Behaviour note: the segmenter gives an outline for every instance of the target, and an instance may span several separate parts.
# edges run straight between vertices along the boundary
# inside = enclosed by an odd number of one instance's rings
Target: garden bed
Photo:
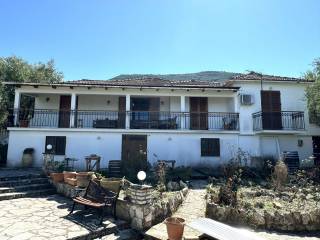
[[[287,186],[281,191],[275,191],[271,189],[267,189],[260,186],[250,187],[241,186],[238,190],[237,196],[237,203],[236,207],[226,205],[218,204],[219,186],[210,186],[207,198],[206,215],[210,218],[227,223],[238,225],[244,225],[260,229],[287,231],[320,231],[320,187],[316,185],[310,185],[302,188],[294,186]]]

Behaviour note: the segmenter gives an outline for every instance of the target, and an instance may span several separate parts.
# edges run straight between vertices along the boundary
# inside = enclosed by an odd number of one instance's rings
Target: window
[[[49,153],[52,152],[56,155],[65,155],[66,143],[66,137],[64,136],[46,136],[45,150],[45,153]],[[48,144],[52,145],[52,150],[48,150],[46,147]]]
[[[213,156],[217,157],[220,156],[220,142],[219,138],[201,138],[201,156]]]

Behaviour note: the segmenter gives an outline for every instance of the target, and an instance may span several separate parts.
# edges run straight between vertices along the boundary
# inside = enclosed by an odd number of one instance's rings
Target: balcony
[[[12,111],[8,118],[9,126],[24,128],[71,128],[94,129],[147,129],[170,130],[203,130],[226,131],[239,131],[239,113],[209,112],[194,113],[184,112],[149,111],[129,111],[125,112],[115,111],[85,111],[81,110],[69,111],[64,111],[44,109],[33,109],[27,110],[17,109]]]
[[[275,131],[301,131],[305,130],[304,112],[298,111],[292,111],[270,112],[263,112],[259,111],[261,112],[253,113],[252,118],[253,116],[253,130],[256,131],[270,131],[268,130]]]

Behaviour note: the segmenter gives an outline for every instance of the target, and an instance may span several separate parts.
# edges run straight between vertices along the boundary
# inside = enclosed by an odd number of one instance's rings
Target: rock
[[[189,186],[181,180],[180,179],[179,186],[180,184],[180,189],[186,188]]]
[[[306,200],[310,200],[314,198],[315,197],[311,194],[307,194],[306,196]]]
[[[264,214],[263,214],[259,212],[254,212],[252,218],[252,223],[257,227],[261,227],[265,225],[265,221]]]
[[[268,182],[263,180],[261,182],[260,180],[260,185],[265,188],[266,187],[268,186]]]
[[[281,209],[282,208],[282,204],[278,202],[274,201],[273,204],[273,206],[277,209]]]
[[[180,186],[179,183],[171,181],[169,181],[167,185],[167,189],[170,191],[176,191],[180,190]]]
[[[264,209],[264,203],[262,202],[256,202],[254,205],[254,207],[262,209],[263,207]]]

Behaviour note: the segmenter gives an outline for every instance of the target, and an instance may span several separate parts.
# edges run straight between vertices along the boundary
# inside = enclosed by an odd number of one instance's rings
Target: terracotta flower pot
[[[64,182],[68,183],[67,182],[66,179],[69,178],[76,178],[76,172],[63,171],[64,178]]]
[[[50,175],[53,181],[56,182],[63,182],[64,178],[64,177],[63,173],[51,173]]]
[[[164,220],[167,228],[168,239],[171,240],[181,240],[183,236],[185,221],[184,219],[175,217],[170,217]]]
[[[79,187],[86,188],[88,186],[90,179],[90,174],[87,172],[80,172],[76,174],[77,186]]]
[[[66,181],[64,182],[72,186],[77,186],[77,182],[76,178],[67,178],[63,181]]]

